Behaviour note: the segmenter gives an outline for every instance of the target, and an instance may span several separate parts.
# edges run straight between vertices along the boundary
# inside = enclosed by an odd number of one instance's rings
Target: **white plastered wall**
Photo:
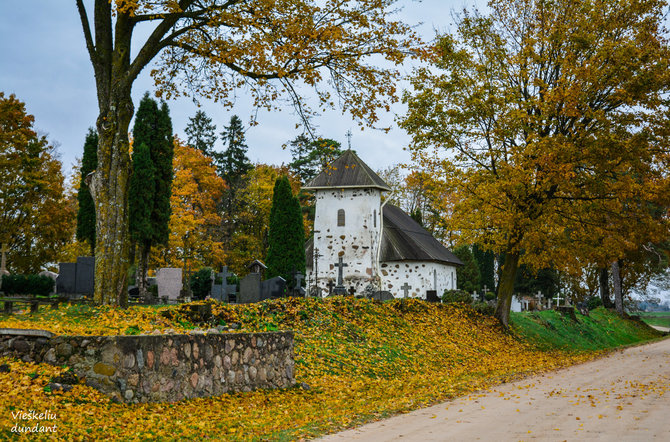
[[[455,267],[445,264],[433,262],[421,261],[398,261],[396,262],[385,262],[381,264],[382,290],[388,291],[397,298],[401,298],[405,297],[405,291],[402,287],[406,284],[411,287],[407,291],[407,297],[417,297],[425,300],[427,295],[427,290],[435,290],[440,298],[445,290],[457,287],[456,271]]]

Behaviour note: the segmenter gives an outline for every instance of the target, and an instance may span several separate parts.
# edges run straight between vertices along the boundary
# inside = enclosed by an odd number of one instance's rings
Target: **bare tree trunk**
[[[512,297],[513,296],[514,286],[520,256],[518,252],[506,253],[498,288],[497,303],[495,317],[500,321],[503,326],[508,327]]]
[[[599,268],[599,278],[600,296],[604,307],[608,309],[612,308],[614,306],[611,300],[609,286],[609,277],[607,267]]]
[[[96,206],[96,247],[94,300],[95,304],[127,306],[127,280],[129,243],[128,220],[128,189],[130,174],[130,164],[128,129],[134,110],[129,90],[119,99],[111,99],[105,112],[101,112],[97,122],[99,137],[97,170],[90,176],[89,186]]]
[[[617,260],[612,263],[611,266],[613,281],[615,304],[616,310],[620,316],[624,316],[623,304],[622,289],[621,285],[620,268],[620,262]]]

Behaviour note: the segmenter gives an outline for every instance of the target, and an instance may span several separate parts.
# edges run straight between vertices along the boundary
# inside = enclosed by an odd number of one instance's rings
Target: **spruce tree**
[[[237,184],[241,177],[247,173],[253,167],[249,159],[246,154],[248,149],[245,138],[244,128],[241,120],[237,115],[233,115],[228,126],[224,126],[224,131],[220,132],[225,147],[225,151],[214,155],[218,173],[230,186]]]
[[[327,165],[342,154],[341,144],[334,140],[325,138],[309,139],[306,135],[302,134],[297,137],[289,143],[291,147],[292,161],[289,165],[290,169],[300,177],[303,184],[310,182],[313,178],[326,168]]]
[[[213,158],[214,152],[214,146],[217,140],[216,129],[216,125],[212,123],[212,119],[206,115],[205,111],[198,110],[194,117],[189,118],[189,122],[185,128],[185,132],[187,136],[187,144],[192,147],[198,149],[208,156]]]
[[[460,246],[455,249],[453,253],[462,261],[464,265],[460,267],[457,267],[457,281],[458,289],[463,290],[469,293],[480,289],[480,277],[479,268],[469,246]]]
[[[495,264],[494,266],[495,258],[493,252],[485,250],[474,244],[472,250],[474,257],[478,264],[480,272],[480,285],[482,288],[486,286],[487,291],[496,293],[495,278]]]
[[[169,234],[170,204],[171,188],[173,172],[172,167],[173,150],[172,127],[168,106],[163,102],[159,110],[157,102],[146,93],[140,102],[133,129],[133,138],[135,149],[133,156],[133,173],[130,184],[129,203],[129,228],[132,241],[140,247],[140,259],[138,263],[138,273],[137,284],[141,294],[145,294],[147,287],[146,280],[149,253],[152,245],[167,245]],[[147,147],[150,161],[146,161],[142,145]],[[142,170],[147,167],[151,170]],[[140,157],[136,159],[138,152]]]
[[[97,167],[97,155],[98,135],[94,128],[89,128],[85,141],[80,173],[81,179],[77,197],[79,206],[77,216],[77,225],[76,236],[79,241],[85,241],[89,244],[92,256],[94,255],[96,234],[96,219],[95,206],[88,186],[85,181],[88,174],[94,171]]]
[[[268,277],[281,276],[287,281],[289,287],[294,287],[293,272],[298,271],[305,274],[304,230],[299,202],[292,192],[289,180],[285,175],[276,180],[274,188],[273,201],[270,216],[268,246],[266,261]]]

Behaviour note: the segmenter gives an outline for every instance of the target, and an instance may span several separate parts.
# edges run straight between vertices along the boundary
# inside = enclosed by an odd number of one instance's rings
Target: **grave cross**
[[[329,291],[329,295],[332,294],[333,288],[335,287],[335,283],[331,280],[330,280],[327,285],[327,287]]]
[[[566,299],[561,297],[560,298],[560,294],[557,294],[556,297],[552,298],[558,303],[555,305],[560,306],[560,301]]]
[[[338,278],[337,285],[342,287],[343,283],[343,268],[348,266],[348,264],[344,264],[343,262],[343,258],[339,257],[338,263],[334,264],[335,267],[338,267]]]
[[[298,271],[294,273],[293,276],[295,280],[295,287],[298,288],[302,286],[302,280],[304,279],[304,275],[299,271]]]
[[[0,262],[0,274],[4,274],[6,271],[6,254],[9,250],[7,244],[3,242],[0,251],[1,255]]]
[[[408,298],[409,289],[413,288],[406,283],[408,282],[405,282],[403,286],[399,287],[404,291],[404,297],[407,298]]]
[[[354,296],[356,290],[355,289],[352,285],[349,289],[349,294],[350,296]]]

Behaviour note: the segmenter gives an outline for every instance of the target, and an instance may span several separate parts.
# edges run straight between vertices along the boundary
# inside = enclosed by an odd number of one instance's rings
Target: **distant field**
[[[666,327],[670,328],[670,312],[638,312],[634,314],[638,314],[647,324],[652,325]]]

